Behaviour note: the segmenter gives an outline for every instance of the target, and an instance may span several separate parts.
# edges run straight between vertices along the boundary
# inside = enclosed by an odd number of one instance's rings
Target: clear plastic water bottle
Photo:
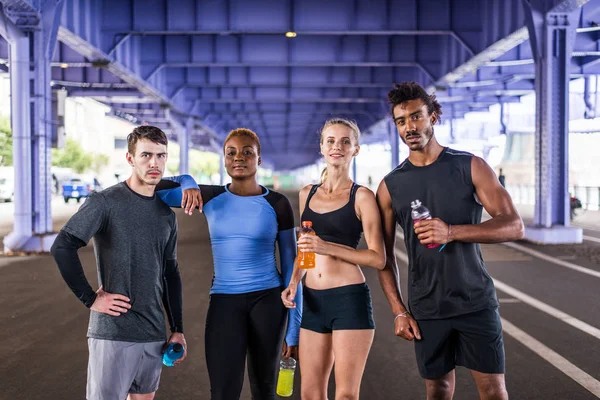
[[[415,223],[423,220],[432,219],[430,211],[417,199],[411,202],[411,209],[412,207],[411,215],[414,222]],[[425,246],[430,249],[439,247],[441,244],[432,243]]]
[[[280,367],[277,384],[276,392],[278,396],[285,397],[289,397],[293,395],[294,378],[295,370],[297,362],[294,358],[290,357],[289,358],[280,360]]]
[[[179,343],[171,343],[167,348],[163,355],[163,364],[168,367],[172,367],[176,361],[182,357],[184,353],[184,346]]]
[[[297,255],[298,263],[298,268],[306,269],[310,269],[315,268],[315,252],[304,252],[298,248],[298,257]],[[302,226],[298,234],[299,237],[303,235],[316,235],[315,231],[313,230],[311,221],[302,221]]]

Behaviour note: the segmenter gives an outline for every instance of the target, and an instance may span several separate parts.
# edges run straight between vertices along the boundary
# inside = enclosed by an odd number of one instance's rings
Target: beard
[[[405,137],[401,137],[402,141],[408,146],[411,151],[420,151],[424,149],[429,143],[433,135],[433,128],[434,127],[430,126],[422,130],[421,132],[415,131],[408,133]],[[415,137],[420,139],[417,141],[410,141],[410,139]]]

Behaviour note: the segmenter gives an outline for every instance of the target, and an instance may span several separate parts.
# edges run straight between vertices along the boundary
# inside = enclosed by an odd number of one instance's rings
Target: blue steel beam
[[[52,227],[50,189],[51,185],[50,168],[51,164],[50,153],[53,138],[52,107],[52,96],[50,84],[50,63],[56,42],[56,33],[63,4],[63,0],[45,2],[32,12],[28,8],[33,6],[26,2],[4,2],[0,11],[3,22],[0,34],[10,42],[11,102],[11,124],[13,131],[13,160],[15,172],[15,209],[14,230],[4,238],[5,251],[48,251],[55,237]],[[12,8],[6,9],[8,3]]]
[[[420,0],[409,3],[398,0],[354,1],[351,8],[343,1],[268,2],[259,0],[251,4],[238,0],[208,5],[203,2],[158,0],[150,3],[140,0],[106,0],[99,2],[68,0],[69,7],[64,19],[67,28],[106,54],[106,58],[91,57],[79,49],[86,57],[56,60],[52,78],[71,89],[109,89],[117,92],[96,97],[105,101],[114,101],[115,95],[128,95],[127,102],[133,104],[144,102],[138,95],[122,91],[136,85],[121,79],[105,67],[94,75],[92,66],[106,61],[119,63],[134,74],[144,76],[157,71],[146,83],[183,114],[201,114],[204,106],[190,95],[196,88],[219,89],[218,94],[209,96],[220,101],[246,96],[251,99],[268,97],[294,99],[297,89],[319,88],[319,95],[333,89],[346,89],[332,98],[385,99],[386,83],[407,79],[420,81],[425,84],[462,64],[475,54],[523,25],[524,13],[519,0],[484,2],[476,0],[439,0],[431,10]],[[532,90],[531,78],[517,79],[531,73],[532,65],[510,66],[493,64],[477,73],[476,80],[500,80],[495,84],[462,83],[452,89],[452,95],[466,95],[464,106],[455,105],[459,117],[465,110],[484,109],[491,103],[494,93],[507,101],[513,101],[513,91]],[[343,65],[398,63],[412,63],[418,66],[353,68],[326,67],[284,68],[279,66],[307,62]],[[290,133],[293,103],[290,99],[283,104],[282,131]],[[203,68],[159,68],[163,62],[212,66]],[[262,101],[258,103],[216,103],[232,111],[241,106],[264,106]],[[355,114],[376,103],[353,104]],[[289,40],[280,34],[289,30],[297,31],[298,37]],[[394,11],[401,6],[406,19],[393,18]],[[60,68],[62,61],[68,61],[83,68]],[[271,68],[253,68],[256,63],[270,63],[277,65]],[[387,112],[381,111],[368,111],[380,119]],[[67,85],[77,79],[85,83],[80,87]],[[265,120],[261,117],[257,126],[266,131]],[[591,62],[588,72],[597,66],[588,56],[586,63]],[[350,88],[375,90],[353,93]],[[328,17],[328,9],[337,16],[334,20]],[[164,104],[164,100],[153,97],[151,101]],[[316,46],[309,42],[313,39],[323,42]],[[224,69],[218,65],[236,65]],[[315,103],[321,107],[327,103]],[[250,67],[240,68],[245,63]]]
[[[523,0],[528,2],[527,26],[529,30],[532,53],[536,62],[536,112],[535,157],[536,165],[534,227],[526,227],[526,238],[540,243],[581,243],[581,229],[568,229],[569,223],[568,161],[569,81],[570,60],[575,40],[577,21],[581,14],[581,6],[585,0],[563,2],[544,0]]]

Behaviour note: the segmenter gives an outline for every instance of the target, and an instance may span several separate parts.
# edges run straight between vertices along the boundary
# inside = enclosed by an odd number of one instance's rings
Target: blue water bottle
[[[163,364],[168,367],[172,367],[176,361],[182,357],[184,353],[184,348],[182,344],[178,343],[171,343],[166,350],[163,355]]]

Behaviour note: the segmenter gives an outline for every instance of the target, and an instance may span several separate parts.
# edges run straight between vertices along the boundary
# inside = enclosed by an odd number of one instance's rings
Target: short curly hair
[[[256,144],[258,156],[261,154],[261,150],[260,141],[257,134],[253,131],[247,128],[238,128],[229,132],[223,144],[223,149],[225,152],[225,147],[227,142],[234,137],[248,137]]]
[[[396,106],[411,100],[421,99],[426,106],[427,106],[428,112],[431,116],[434,112],[437,116],[437,121],[440,121],[442,113],[441,107],[434,94],[429,95],[422,86],[415,82],[403,82],[399,84],[394,84],[394,88],[388,92],[388,100],[391,105],[391,113],[394,118],[394,109]]]

